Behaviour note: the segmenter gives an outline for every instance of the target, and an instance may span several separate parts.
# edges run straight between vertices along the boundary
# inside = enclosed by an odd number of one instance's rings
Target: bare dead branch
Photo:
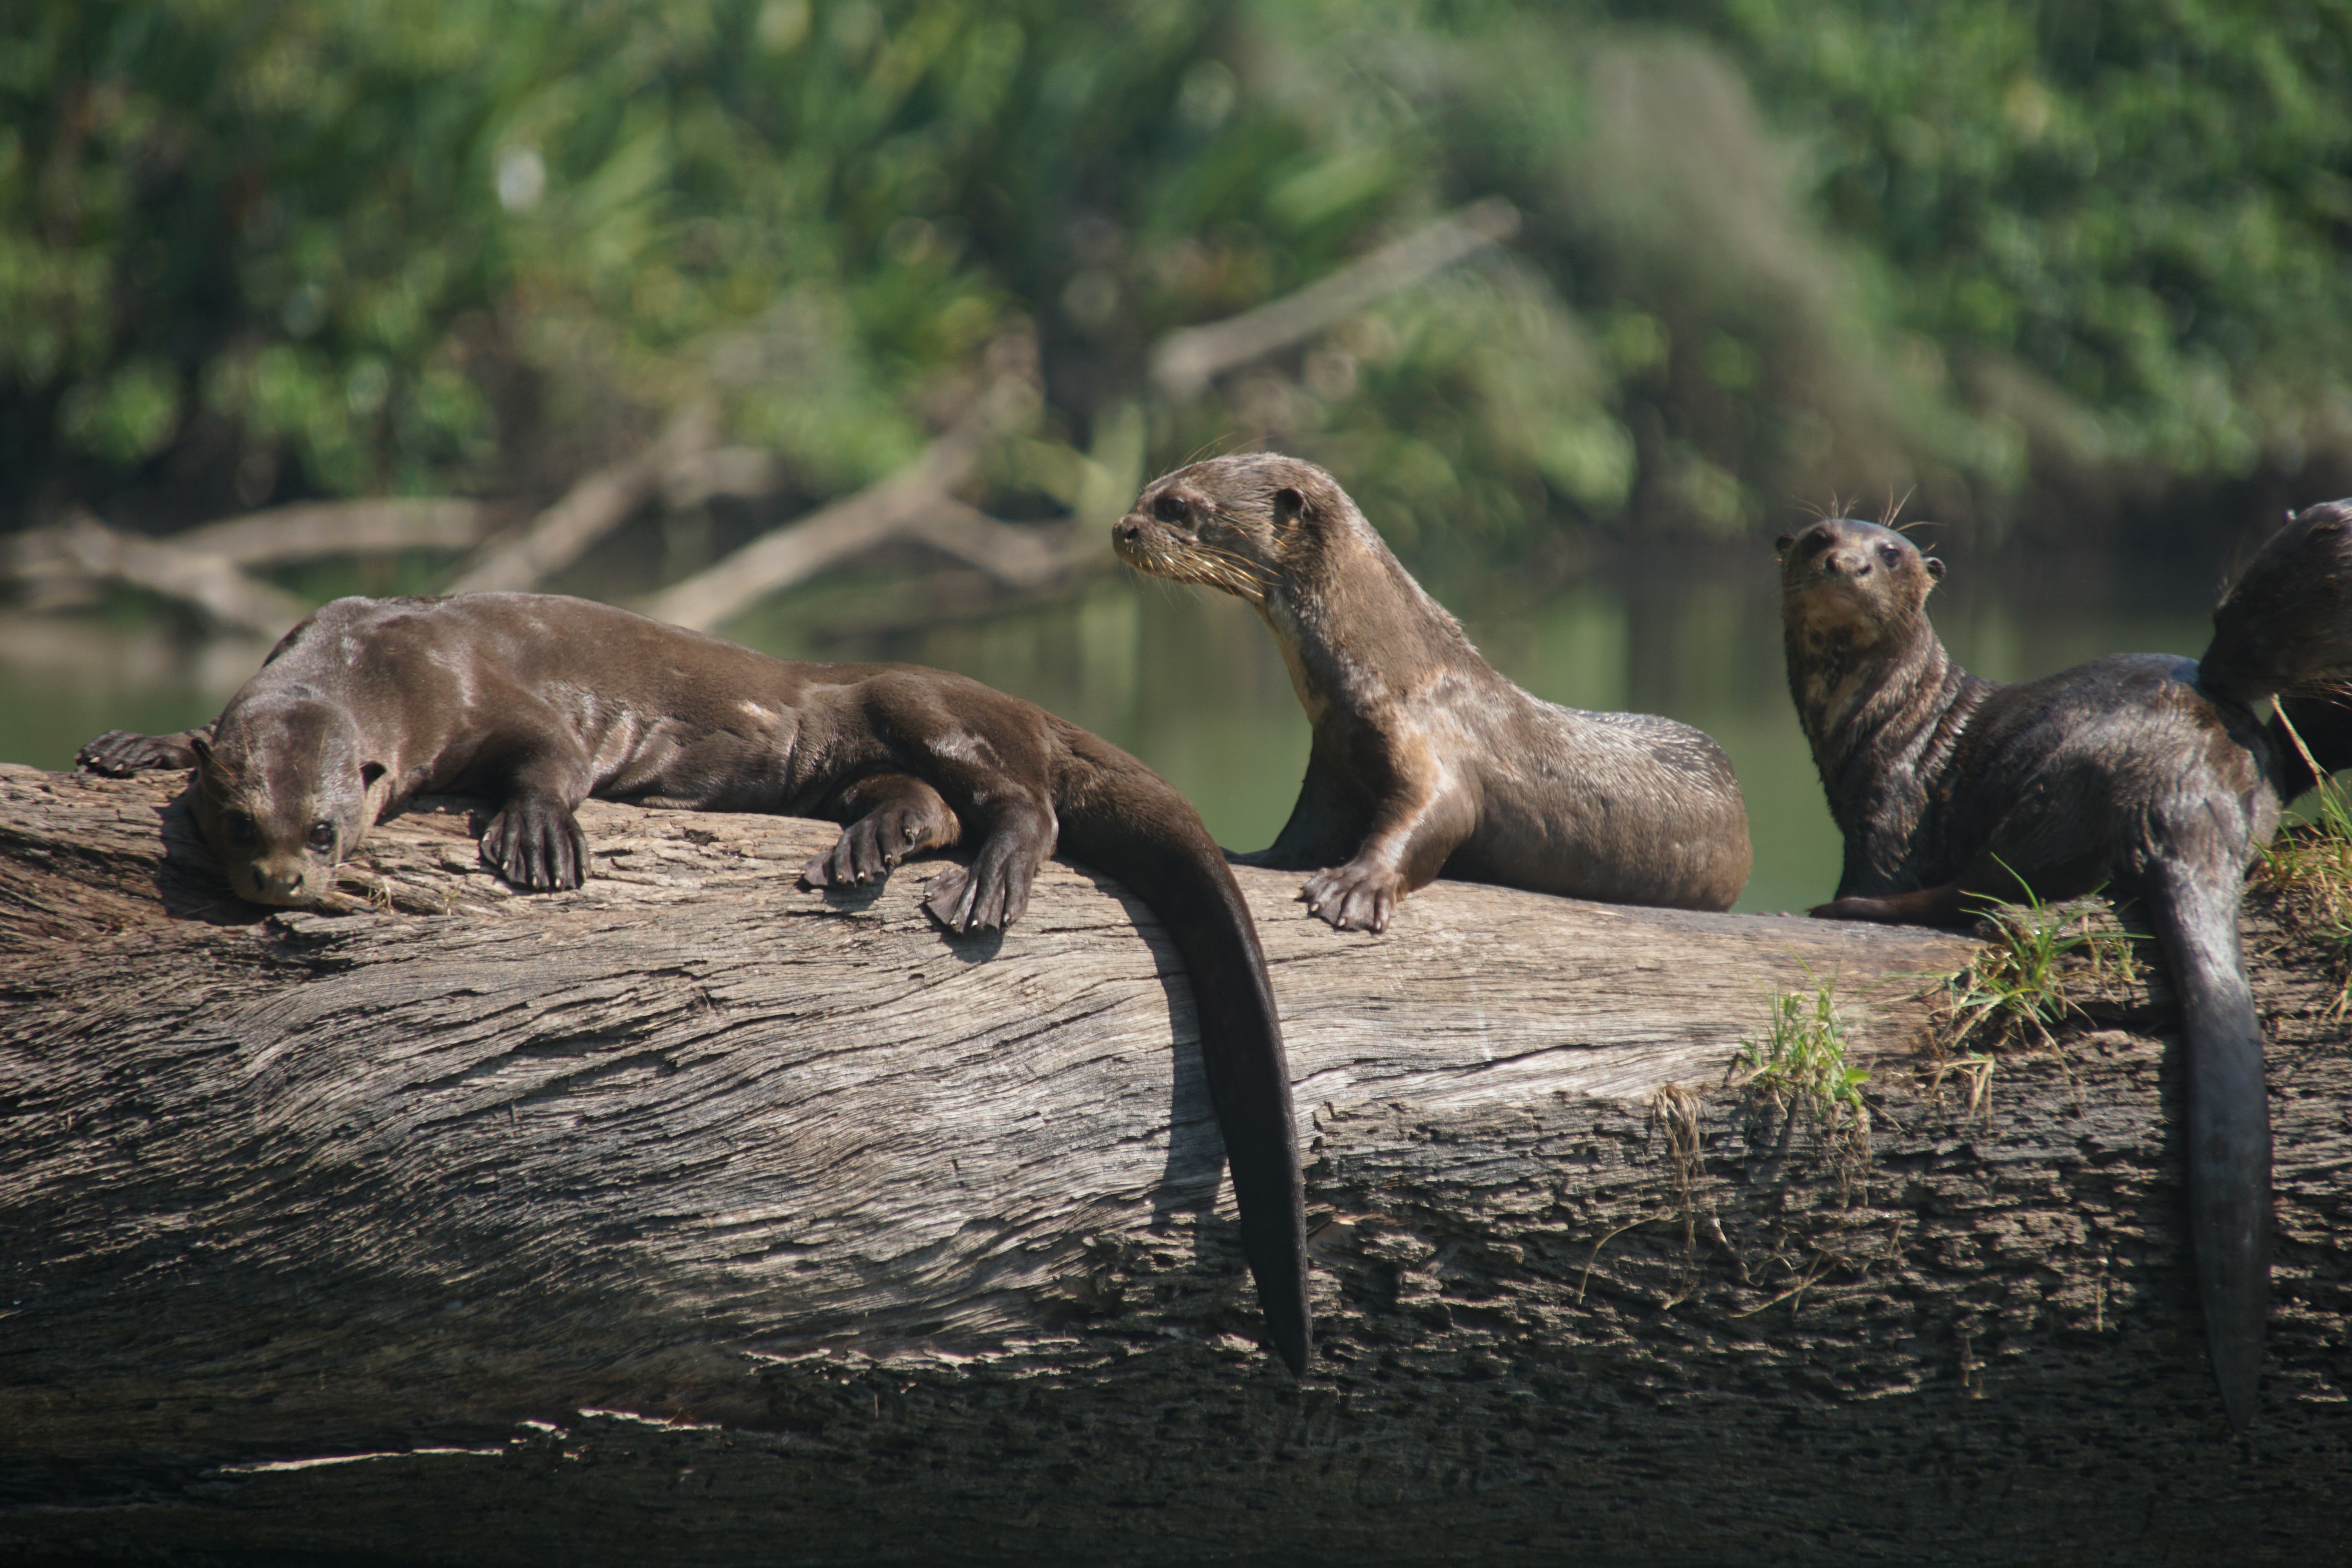
[[[77,511],[62,525],[22,534],[9,543],[5,558],[9,574],[35,580],[73,576],[123,583],[190,605],[224,627],[277,636],[309,612],[302,601],[244,573],[231,559],[216,552],[187,549],[180,541],[144,538],[113,530],[86,511]]]
[[[688,509],[715,499],[758,500],[775,493],[785,484],[784,467],[774,453],[757,447],[731,447],[687,455],[663,478],[662,504],[674,510]]]
[[[1096,552],[1098,542],[1078,539],[1073,528],[1008,525],[951,497],[941,497],[934,505],[913,514],[904,524],[904,534],[978,569],[1013,588],[1035,587],[1063,574],[1077,562]]]
[[[1388,294],[1423,279],[1490,244],[1505,242],[1517,234],[1520,219],[1517,208],[1500,197],[1488,197],[1470,205],[1295,292],[1224,321],[1171,331],[1153,350],[1151,377],[1166,393],[1180,397],[1193,395],[1221,374],[1313,335]]]
[[[371,498],[360,500],[287,505],[204,524],[169,536],[169,543],[194,553],[215,554],[241,566],[271,564],[348,554],[388,553],[413,549],[464,550],[476,546],[496,528],[508,510],[498,503],[460,498]]]
[[[702,572],[667,587],[639,607],[655,618],[698,629],[710,629],[758,600],[805,579],[838,561],[898,538],[915,536],[1016,586],[1032,586],[1063,569],[1065,552],[1031,531],[1000,523],[950,494],[971,476],[983,449],[1003,426],[1034,404],[1034,390],[1017,376],[1003,376],[980,395],[958,423],[898,474],[757,538]]]
[[[449,593],[530,590],[578,558],[589,546],[619,525],[656,492],[683,460],[713,446],[717,436],[716,414],[709,405],[697,404],[682,411],[654,444],[638,453],[583,478],[560,500],[543,510],[521,534],[493,548],[449,584]]]

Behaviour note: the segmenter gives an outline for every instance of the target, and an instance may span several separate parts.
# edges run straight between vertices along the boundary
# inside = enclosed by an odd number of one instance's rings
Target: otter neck
[[[1862,869],[1892,878],[1929,807],[1934,786],[1946,772],[1968,721],[1995,684],[1973,677],[1951,660],[1924,614],[1916,612],[1870,637],[1855,626],[1807,631],[1792,624],[1784,637],[1791,693],[1848,848],[1848,882]]]
[[[1300,542],[1280,576],[1255,605],[1280,645],[1295,689],[1313,723],[1334,707],[1358,711],[1426,688],[1434,674],[1488,670],[1453,617],[1421,588],[1366,522],[1351,514],[1345,528],[1321,528]]]
[[[2281,682],[2270,672],[2241,673],[2228,658],[2226,650],[2216,655],[2221,640],[2218,637],[2200,661],[2195,687],[2218,706],[2236,709],[2258,724],[2267,721],[2274,700],[2282,694]]]

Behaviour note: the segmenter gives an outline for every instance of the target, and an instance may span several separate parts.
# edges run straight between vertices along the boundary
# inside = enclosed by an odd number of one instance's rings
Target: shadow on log
[[[2297,1562],[2338,1534],[2352,1469],[2346,1241],[2352,1060],[2316,977],[2279,963],[2259,969],[2277,1140],[2278,1258],[2263,1410],[2249,1443],[2230,1436],[2203,1361],[2186,1248],[2169,999],[2125,996],[2055,1053],[2002,1059],[1986,1108],[1933,1088],[1917,976],[1956,969],[1972,944],[1925,931],[1619,909],[1447,882],[1417,893],[1387,936],[1333,933],[1292,901],[1297,877],[1243,869],[1285,1014],[1307,1154],[1320,1357],[1301,1384],[1258,1349],[1181,973],[1150,916],[1115,887],[1056,861],[1008,934],[950,939],[916,910],[923,867],[847,900],[796,889],[792,872],[835,830],[792,819],[583,807],[593,878],[578,894],[519,897],[479,868],[461,804],[380,827],[342,914],[258,910],[214,879],[168,779],[92,781],[0,767],[0,1546],[26,1562],[1422,1563]],[[1721,1086],[1738,1037],[1762,1030],[1771,988],[1833,978],[1873,1079],[1867,1155]]]

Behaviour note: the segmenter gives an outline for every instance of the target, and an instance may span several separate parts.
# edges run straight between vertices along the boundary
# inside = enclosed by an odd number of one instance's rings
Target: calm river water
[[[787,605],[755,613],[728,630],[739,639],[785,656],[900,659],[954,669],[1038,702],[1135,752],[1186,793],[1227,847],[1262,848],[1286,818],[1306,759],[1308,731],[1268,634],[1236,601],[1120,574],[1058,604],[811,648]],[[1691,544],[1640,573],[1603,572],[1549,592],[1491,585],[1482,604],[1443,592],[1491,662],[1538,696],[1572,706],[1663,712],[1709,731],[1727,748],[1743,785],[1756,848],[1756,868],[1740,910],[1796,910],[1831,896],[1839,868],[1838,843],[1786,691],[1769,550]],[[266,644],[177,642],[159,631],[85,617],[0,615],[0,760],[63,769],[80,742],[110,727],[163,731],[204,721],[257,665]],[[1976,569],[1948,547],[1953,572],[1934,600],[1937,629],[1964,666],[1990,679],[2028,679],[2104,652],[2201,652],[2215,588],[2228,562],[2113,563],[2029,576]]]

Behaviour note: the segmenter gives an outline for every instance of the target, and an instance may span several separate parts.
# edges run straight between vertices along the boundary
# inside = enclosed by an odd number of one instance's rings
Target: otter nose
[[[1113,530],[1115,541],[1121,543],[1132,544],[1138,542],[1140,536],[1139,525],[1130,518],[1124,518],[1115,525]]]
[[[1843,548],[1825,552],[1823,559],[1823,571],[1826,575],[1859,578],[1868,575],[1873,569],[1872,558],[1867,551],[1856,548]]]

